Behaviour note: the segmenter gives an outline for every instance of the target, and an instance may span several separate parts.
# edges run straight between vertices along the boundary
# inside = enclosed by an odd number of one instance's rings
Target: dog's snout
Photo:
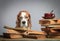
[[[24,21],[21,23],[25,24],[27,22]]]

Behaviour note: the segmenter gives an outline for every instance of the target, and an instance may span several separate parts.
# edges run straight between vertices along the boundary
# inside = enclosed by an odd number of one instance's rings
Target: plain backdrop
[[[24,10],[26,10],[30,12],[32,24],[32,28],[31,26],[32,30],[34,30],[41,31],[41,27],[42,28],[40,24],[39,25],[39,20],[43,19],[42,18],[43,15],[44,17],[44,13],[49,12],[52,10],[54,10],[53,14],[54,12],[55,14],[57,19],[59,19],[60,17],[60,0],[0,0],[0,35],[4,33],[2,32],[6,32],[6,29],[2,28],[6,25],[7,25],[11,27],[15,28],[16,24],[16,17],[19,12],[19,11]]]

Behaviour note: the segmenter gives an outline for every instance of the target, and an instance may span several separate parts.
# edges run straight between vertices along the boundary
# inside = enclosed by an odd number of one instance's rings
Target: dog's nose
[[[21,23],[25,24],[27,22],[24,21]]]

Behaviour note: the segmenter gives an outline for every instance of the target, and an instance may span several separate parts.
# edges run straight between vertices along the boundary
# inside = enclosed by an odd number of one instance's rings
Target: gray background
[[[32,25],[32,30],[42,31],[41,30],[42,27],[39,25],[39,20],[43,18],[41,18],[45,12],[49,12],[53,9],[56,16],[56,18],[58,18],[59,20],[60,16],[60,0],[0,0],[0,36],[3,32],[7,32],[6,31],[3,27],[5,26],[3,25],[9,25],[7,26],[15,27],[16,23],[15,25],[16,21],[16,17],[20,10],[21,10],[25,9],[29,11],[31,15]]]

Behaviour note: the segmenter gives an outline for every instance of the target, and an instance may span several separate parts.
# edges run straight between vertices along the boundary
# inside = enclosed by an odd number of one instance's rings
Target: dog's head
[[[31,27],[31,17],[28,11],[24,10],[22,12],[21,10],[17,16],[16,27]]]

